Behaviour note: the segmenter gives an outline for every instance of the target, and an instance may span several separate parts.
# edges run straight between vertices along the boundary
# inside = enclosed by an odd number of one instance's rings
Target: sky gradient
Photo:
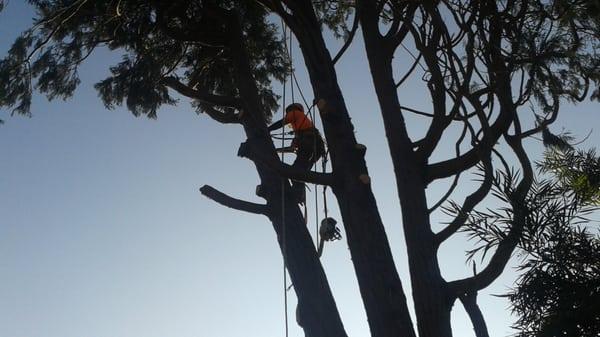
[[[0,337],[145,337],[258,336],[275,337],[284,336],[282,260],[272,227],[266,218],[230,210],[203,197],[197,189],[207,183],[237,198],[260,201],[253,193],[258,179],[251,162],[236,156],[238,145],[245,140],[239,126],[221,125],[202,115],[198,116],[183,97],[177,106],[161,108],[157,120],[135,117],[125,109],[105,110],[92,86],[108,74],[108,69],[121,55],[102,50],[90,57],[80,70],[82,83],[72,100],[50,102],[37,94],[32,105],[33,118],[10,116],[10,111],[0,110],[4,125],[0,125]],[[373,180],[373,187],[406,293],[411,293],[396,190],[384,132],[360,36],[337,66],[338,76],[360,142],[368,146],[367,161]],[[368,327],[345,240],[326,246],[322,261],[349,336],[368,336]],[[511,320],[506,301],[489,295],[505,292],[517,274],[508,268],[502,277],[479,296],[492,337],[509,336]],[[20,1],[12,0],[0,15],[0,55],[4,55],[14,39],[29,25],[34,12]],[[576,107],[565,106],[553,130],[569,129],[581,138],[598,125],[598,106],[587,102]],[[471,246],[461,237],[444,244],[440,259],[446,279],[468,276],[471,270],[465,263],[464,250]],[[407,105],[427,108],[429,97],[418,83],[401,92],[400,99]],[[453,313],[455,337],[474,335],[459,303]],[[304,336],[294,321],[295,299],[289,305],[291,336]],[[311,93],[301,60],[296,60],[299,79],[306,93]],[[539,158],[543,146],[533,139],[526,146],[533,159]],[[433,201],[445,191],[441,183],[427,190]],[[588,147],[600,145],[599,132],[594,132],[582,146]],[[310,229],[314,233],[314,206],[309,199]],[[469,176],[456,197],[470,192]],[[328,200],[335,218],[339,219],[333,196]],[[423,131],[408,118],[410,133]],[[334,51],[339,43],[330,41]],[[442,221],[434,215],[432,223]]]

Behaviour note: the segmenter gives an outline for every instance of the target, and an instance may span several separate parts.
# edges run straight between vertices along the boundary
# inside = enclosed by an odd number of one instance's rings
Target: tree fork
[[[337,79],[332,59],[325,45],[317,19],[310,2],[289,2],[294,18],[280,11],[278,13],[287,21],[297,38],[306,64],[315,97],[322,99],[320,105],[327,108],[320,112],[330,153],[335,180],[341,182],[331,187],[339,205],[350,251],[372,336],[381,337],[415,336],[400,278],[397,272],[389,244],[371,187],[367,180],[368,172],[362,151],[358,150],[353,128]],[[274,11],[278,11],[277,6],[270,6]],[[264,3],[269,6],[269,2]]]
[[[261,180],[261,184],[267,186],[269,190],[274,192],[267,198],[268,213],[279,240],[279,244],[286,261],[287,267],[299,301],[302,305],[302,327],[308,337],[347,337],[322,266],[298,205],[285,192],[283,201],[281,197],[283,190],[291,190],[287,180],[283,185],[281,177],[264,165],[255,164]],[[247,115],[243,120],[244,129],[248,137],[259,143],[261,148],[268,150],[266,154],[277,159],[274,145],[268,135],[266,122],[262,115],[263,108],[260,102],[257,89],[251,71],[242,35],[242,29],[237,15],[231,12],[226,26],[236,77],[240,93]]]
[[[442,278],[437,257],[437,247],[434,242],[434,236],[431,230],[425,190],[426,186],[423,173],[425,163],[413,150],[412,143],[408,135],[398,99],[391,61],[394,50],[379,33],[377,13],[373,4],[367,1],[360,1],[359,8],[363,35],[373,82],[383,118],[389,150],[391,155],[402,212],[402,219],[408,258],[419,337],[452,337],[450,315],[453,299],[448,292],[446,283]]]

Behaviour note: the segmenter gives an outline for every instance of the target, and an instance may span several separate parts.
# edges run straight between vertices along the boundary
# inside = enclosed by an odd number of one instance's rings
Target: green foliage
[[[519,318],[515,326],[519,331],[517,335],[523,337],[540,337],[569,336],[596,337],[600,331],[600,239],[597,235],[579,227],[551,225],[544,233],[545,237],[531,246],[527,253],[527,261],[519,268],[525,271],[519,279],[516,286],[507,296],[511,302],[512,310]]]
[[[572,150],[572,146],[569,144],[575,139],[570,134],[566,133],[560,135],[556,135],[552,134],[546,126],[542,131],[542,138],[544,146],[555,149],[561,151],[565,151]]]
[[[319,1],[313,2],[314,9],[318,16],[320,22],[325,26],[331,30],[335,38],[347,37],[350,30],[348,24],[349,17],[355,12],[355,0],[327,0],[325,1]]]
[[[563,192],[571,195],[576,202],[600,205],[600,158],[596,153],[595,149],[591,149],[586,151],[578,150],[572,150],[562,151],[558,149],[549,148],[545,153],[544,158],[538,165],[542,172],[552,174],[557,180]]]
[[[594,150],[581,151],[551,143],[544,155],[544,159],[537,164],[541,177],[534,180],[524,201],[520,203],[515,197],[520,174],[505,166],[504,171],[498,171],[492,178],[492,195],[503,205],[494,209],[476,210],[469,213],[464,232],[476,242],[476,247],[468,252],[468,259],[484,258],[506,240],[511,230],[516,227],[522,228],[517,246],[518,255],[521,261],[518,268],[521,274],[514,288],[505,296],[511,301],[511,309],[518,319],[514,326],[519,337],[548,337],[571,336],[596,337],[600,332],[600,240],[597,224],[591,223],[590,218],[597,215],[600,198],[600,159]],[[444,209],[451,215],[456,216],[460,211],[460,205],[452,203]],[[567,133],[556,137],[566,144],[574,139]],[[479,177],[484,179],[483,168],[480,167]]]
[[[32,46],[33,40],[30,34],[24,34],[13,43],[8,53],[9,56],[5,59],[0,61],[0,104],[4,105],[13,106],[18,102],[13,111],[22,114],[28,114],[31,103],[30,77],[29,64],[21,61],[27,58],[27,49]]]
[[[163,80],[167,76],[174,76],[194,89],[211,94],[237,96],[237,87],[234,82],[223,24],[219,22],[209,10],[210,6],[233,12],[241,18],[244,37],[247,44],[252,70],[268,115],[277,107],[277,97],[271,89],[272,79],[280,80],[288,68],[281,39],[277,35],[276,26],[268,21],[266,9],[251,1],[218,1],[212,2],[120,0],[116,1],[62,0],[29,0],[37,12],[34,25],[19,37],[0,64],[0,106],[13,107],[13,113],[30,114],[31,96],[34,89],[44,94],[50,99],[71,97],[79,84],[78,68],[97,48],[108,49],[122,54],[122,61],[110,68],[111,75],[95,85],[104,104],[109,108],[124,104],[135,115],[146,115],[153,118],[161,105],[176,103]],[[201,112],[204,102],[196,101],[195,104]]]
[[[582,215],[591,212],[590,208],[576,208],[577,206],[563,197],[563,191],[558,183],[552,180],[535,180],[523,202],[519,201],[516,197],[516,182],[520,176],[518,172],[510,171],[506,172],[498,171],[494,176],[492,182],[492,196],[503,205],[492,209],[480,210],[473,210],[470,214],[463,230],[471,240],[475,240],[477,244],[475,248],[467,252],[468,260],[473,259],[478,256],[483,260],[489,252],[498,247],[499,243],[506,238],[511,229],[516,226],[522,229],[519,239],[518,248],[527,250],[529,246],[539,241],[549,227],[567,225],[578,220]],[[455,216],[460,210],[460,206],[454,203],[445,210]],[[517,212],[524,215],[523,219],[515,216]]]
[[[129,55],[125,55],[122,62],[117,65],[110,68],[112,76],[97,83],[95,87],[98,91],[101,98],[107,108],[112,109],[115,105],[119,105],[125,102],[128,109],[136,116],[142,114],[146,114],[150,117],[155,117],[157,109],[163,104],[174,104],[175,100],[169,95],[168,89],[164,86],[156,86],[155,83],[159,83],[162,77],[161,68],[157,61],[157,58],[146,55],[143,58],[133,59]]]
[[[511,200],[516,187],[515,182],[518,178],[518,173],[511,171],[505,172],[497,171],[492,179],[492,195],[505,205],[495,209],[477,210],[471,211],[462,231],[467,233],[470,239],[476,240],[480,245],[466,252],[469,260],[474,259],[478,254],[483,261],[489,251],[497,246],[501,240],[505,238],[509,230],[513,225],[513,215],[514,211],[511,207]],[[446,208],[446,212],[454,217],[458,216],[460,209],[460,204],[452,203],[450,208]],[[520,206],[524,208],[529,206],[525,204]]]
[[[600,45],[600,17],[598,13],[599,4],[597,0],[556,0],[554,1],[529,1],[524,9],[525,2],[510,2],[508,10],[502,13],[502,20],[506,22],[504,34],[508,43],[505,55],[512,65],[512,71],[522,71],[528,79],[526,98],[533,97],[548,114],[557,107],[559,97],[572,101],[582,101],[588,94],[589,90],[594,90],[589,98],[600,100],[600,58],[598,54]]]
[[[493,179],[493,195],[506,206],[471,212],[464,230],[478,245],[468,253],[469,259],[479,256],[483,258],[504,240],[512,227],[523,226],[517,247],[518,255],[522,260],[518,268],[522,273],[515,288],[505,295],[511,302],[511,310],[519,317],[515,325],[518,337],[547,337],[574,336],[595,337],[600,331],[600,238],[597,233],[590,232],[591,225],[587,217],[598,209],[584,201],[590,195],[570,188],[578,185],[573,183],[574,172],[578,172],[577,177],[581,177],[584,170],[586,176],[597,175],[598,171],[588,172],[584,167],[598,168],[598,159],[593,152],[582,153],[573,151],[547,154],[545,161],[539,165],[542,172],[551,173],[550,178],[534,181],[524,202],[515,204],[514,195],[519,174],[512,171],[496,173]],[[523,223],[517,223],[516,212],[525,215]],[[457,204],[446,209],[455,214],[460,210]],[[589,190],[588,184],[583,190]],[[596,197],[599,190],[596,185]],[[565,168],[566,163],[570,163],[569,167]]]

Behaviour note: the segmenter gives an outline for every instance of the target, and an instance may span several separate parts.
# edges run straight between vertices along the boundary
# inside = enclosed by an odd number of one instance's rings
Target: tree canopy
[[[534,225],[521,246],[524,263],[519,267],[522,273],[515,288],[508,294],[514,312],[519,318],[516,324],[519,336],[557,336],[564,335],[595,336],[600,330],[600,270],[599,257],[600,239],[596,222],[589,218],[590,213],[597,210],[597,196],[600,188],[589,183],[590,178],[597,174],[592,170],[581,171],[581,167],[598,166],[598,157],[594,155],[594,150],[586,151],[577,151],[572,148],[562,151],[550,148],[539,165],[542,173],[549,173],[551,178],[538,184],[541,188],[532,191],[541,203],[532,215]]]
[[[50,99],[71,97],[79,84],[78,67],[95,49],[104,47],[122,54],[122,61],[110,68],[111,76],[94,85],[107,109],[124,103],[134,115],[145,115],[154,118],[159,107],[164,104],[175,104],[175,100],[168,91],[169,87],[184,90],[197,101],[199,112],[205,109],[213,109],[211,104],[215,99],[222,107],[239,108],[240,104],[236,101],[237,87],[233,82],[231,63],[226,54],[223,26],[214,18],[214,14],[194,2],[129,1],[111,2],[83,1],[30,1],[40,13],[34,24],[17,39],[0,65],[0,76],[2,87],[1,105],[13,106],[16,113],[29,114],[33,87]],[[267,11],[258,4],[245,1],[221,2],[224,7],[235,7],[242,22],[253,74],[266,108],[265,113],[268,117],[277,104],[276,97],[270,88],[271,80],[281,80],[287,66],[281,38],[277,36],[275,24],[267,22]]]

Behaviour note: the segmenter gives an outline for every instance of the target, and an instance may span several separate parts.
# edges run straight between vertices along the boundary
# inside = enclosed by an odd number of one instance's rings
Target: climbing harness
[[[288,28],[282,21],[285,48],[291,67],[289,74],[286,74],[283,85],[283,93],[282,97],[283,101],[282,107],[286,106],[287,88],[288,77],[291,79],[290,84],[291,101],[295,103],[295,88],[297,89],[301,99],[304,104],[308,108],[306,113],[308,114],[313,123],[316,123],[316,115],[314,107],[316,106],[316,99],[313,104],[309,104],[302,90],[293,68],[293,35],[288,33]],[[322,173],[326,171],[328,152],[325,147],[321,150],[318,149],[319,144],[317,137],[321,138],[320,134],[315,124],[315,131],[313,131],[306,137],[314,137],[312,144],[313,148],[313,155],[320,155],[322,166]],[[314,188],[315,212],[315,240],[318,247],[321,243],[320,236],[321,230],[319,227],[319,202],[318,187],[316,184]],[[294,131],[286,132],[283,128],[281,133],[270,135],[276,140],[281,140],[281,148],[285,148],[285,141],[290,138],[286,136],[294,135]],[[323,186],[322,194],[324,206],[325,218],[328,218],[327,211],[327,186]],[[304,202],[304,215],[305,223],[308,223],[307,204],[308,203]],[[318,171],[317,167],[318,159],[313,163],[312,170]],[[282,120],[285,120],[286,114],[285,107],[282,111]],[[282,163],[284,160],[284,152],[281,156]],[[321,224],[328,223],[332,223],[330,220],[326,222],[321,222]],[[307,184],[304,188],[310,189]],[[333,222],[338,223],[332,217]],[[327,241],[334,241],[332,240],[324,240]]]

